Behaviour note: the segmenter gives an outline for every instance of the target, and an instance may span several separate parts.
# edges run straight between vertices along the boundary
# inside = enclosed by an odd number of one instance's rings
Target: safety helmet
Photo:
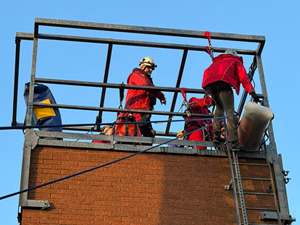
[[[237,52],[235,51],[237,50],[231,49],[227,49],[225,52],[225,54],[231,55],[238,56]]]
[[[180,130],[177,134],[177,136],[183,136],[184,134],[184,130]]]
[[[156,68],[157,66],[152,58],[148,57],[144,57],[139,63],[139,66],[144,65],[152,67],[154,70],[155,66]]]

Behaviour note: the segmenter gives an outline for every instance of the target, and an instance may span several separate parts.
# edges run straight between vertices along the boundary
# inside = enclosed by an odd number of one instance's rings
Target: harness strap
[[[199,123],[195,121],[190,121],[192,122],[186,122],[186,124],[184,126],[185,129],[189,128],[189,127],[193,126],[197,127],[197,129],[202,127]]]
[[[123,120],[128,120],[126,122],[132,121],[136,121],[133,119],[134,117],[133,118],[126,116],[123,117],[119,117],[116,119]]]
[[[128,136],[129,132],[129,125],[127,124],[125,124],[125,135]],[[125,122],[128,123],[128,118],[126,115],[125,120]]]
[[[120,100],[120,104],[119,109],[122,109],[122,102],[124,98],[124,88],[125,86],[123,82],[122,83],[120,86],[121,86],[119,90]]]
[[[180,90],[185,102],[187,102],[186,95],[187,88],[180,88]]]
[[[139,129],[137,124],[136,121],[135,117],[133,117],[134,125],[134,136],[137,136],[137,130]]]
[[[210,32],[209,31],[205,31],[204,34],[205,37],[207,37],[209,44],[210,46],[211,44],[211,39]]]
[[[139,129],[134,116],[125,116],[121,117],[118,117],[117,120],[124,120],[126,124],[125,125],[125,136],[128,136],[129,134],[129,124],[130,126],[129,122],[133,122],[134,128],[134,136],[137,136],[138,134],[138,129]]]
[[[204,34],[204,35],[208,40],[209,46],[207,47],[205,47],[207,52],[213,60],[214,57],[213,54],[213,51],[211,47],[212,46],[211,43],[211,36],[209,31],[205,31]]]

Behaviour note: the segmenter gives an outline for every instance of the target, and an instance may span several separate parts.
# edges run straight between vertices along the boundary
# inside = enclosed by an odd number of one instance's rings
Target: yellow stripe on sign
[[[42,118],[54,116],[56,116],[55,112],[54,112],[53,108],[47,107],[41,107],[35,106],[33,109],[33,111],[35,114],[38,120]],[[48,99],[44,100],[37,103],[41,103],[50,104],[50,100]]]

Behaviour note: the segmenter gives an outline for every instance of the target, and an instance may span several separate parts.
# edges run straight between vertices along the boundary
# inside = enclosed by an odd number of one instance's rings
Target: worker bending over
[[[213,99],[216,105],[216,109],[215,111],[214,118],[224,116],[224,109],[227,116],[229,116],[227,119],[227,123],[229,135],[229,139],[231,146],[232,151],[244,150],[244,146],[239,143],[239,140],[237,130],[237,122],[234,116],[234,97],[232,88],[235,89],[236,93],[239,94],[240,88],[240,83],[245,88],[255,101],[259,100],[248,76],[245,68],[243,65],[243,58],[237,55],[237,52],[233,49],[227,49],[224,54],[219,55],[213,59],[213,63],[204,71],[202,86],[206,91]],[[213,129],[214,136],[213,141],[214,143],[218,143],[222,141],[221,134],[222,121],[214,124]],[[215,122],[221,119],[213,119],[214,123]]]

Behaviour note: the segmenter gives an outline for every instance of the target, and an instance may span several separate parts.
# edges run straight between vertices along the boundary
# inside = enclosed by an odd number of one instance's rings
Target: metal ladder
[[[238,224],[243,225],[262,225],[267,223],[250,223],[248,220],[247,211],[254,210],[271,211],[276,212],[277,216],[277,224],[282,225],[280,215],[277,199],[277,195],[274,193],[275,187],[272,177],[273,176],[272,169],[270,163],[263,164],[255,163],[243,163],[239,162],[238,153],[232,151],[232,158],[231,154],[227,155],[232,159],[232,166],[233,164],[232,173],[232,177],[231,181],[229,185],[224,187],[228,191],[232,185],[234,193],[235,199],[235,205],[236,207]],[[245,195],[257,195],[255,196],[264,195],[274,196],[274,202],[275,208],[250,207],[246,207],[245,200]],[[268,167],[269,171],[269,178],[253,177],[242,177],[241,174],[240,166],[266,167]],[[248,180],[266,182],[270,182],[269,189],[269,193],[263,192],[248,191],[244,191],[242,183],[243,180]]]

